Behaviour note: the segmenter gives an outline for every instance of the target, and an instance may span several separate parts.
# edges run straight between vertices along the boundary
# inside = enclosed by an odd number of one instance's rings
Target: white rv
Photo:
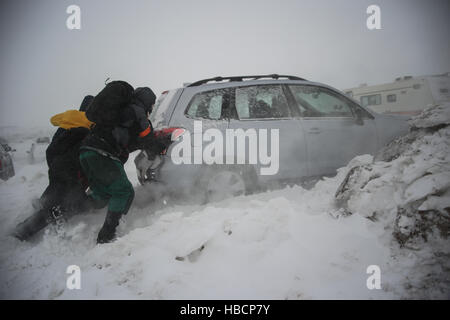
[[[450,101],[450,72],[444,74],[414,77],[408,76],[397,78],[394,82],[372,86],[362,85],[360,87],[343,90],[346,94],[359,102],[362,106],[366,106],[378,113],[388,113],[412,115],[420,112],[429,105],[440,103],[446,101]]]

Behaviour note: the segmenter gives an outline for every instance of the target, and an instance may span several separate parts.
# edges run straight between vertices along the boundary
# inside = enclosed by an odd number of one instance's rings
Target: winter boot
[[[63,228],[62,227],[66,220],[65,213],[66,215],[66,211],[62,206],[58,205],[54,205],[50,210],[50,214],[48,218],[47,219],[47,223],[56,225],[57,229]]]
[[[39,210],[43,209],[43,200],[40,199],[40,198],[36,198],[32,200],[32,206],[35,210]]]
[[[115,238],[115,234],[116,228],[119,224],[122,213],[108,211],[104,222],[103,226],[99,232],[97,240],[98,245],[99,244],[111,242]]]
[[[30,238],[48,225],[48,221],[49,213],[48,209],[41,209],[25,220],[21,223],[17,225],[13,233],[14,236],[20,240],[23,241],[29,240]]]
[[[26,241],[50,224],[55,224],[59,227],[63,224],[64,220],[64,209],[60,206],[54,206],[49,209],[42,209],[38,211],[21,223],[17,225],[13,233],[15,237],[22,241]]]

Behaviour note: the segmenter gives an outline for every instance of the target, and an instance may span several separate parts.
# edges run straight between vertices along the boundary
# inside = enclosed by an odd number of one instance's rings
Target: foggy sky
[[[37,0],[2,0],[0,6],[0,35],[1,45],[0,68],[0,125],[51,126],[49,119],[54,114],[78,107],[84,95],[99,93],[107,77],[127,81],[134,86],[150,86],[158,96],[164,90],[179,87],[184,83],[215,76],[276,73],[296,75],[311,80],[325,83],[341,89],[357,86],[362,83],[374,84],[393,81],[398,76],[436,74],[450,71],[450,0],[401,0],[391,1],[355,0],[341,1],[271,0],[191,0],[187,1],[163,0],[108,1],[104,0]],[[366,26],[366,8],[372,4],[380,5],[382,30],[368,30]],[[66,9],[71,3],[81,7],[81,30],[68,30],[66,26]]]

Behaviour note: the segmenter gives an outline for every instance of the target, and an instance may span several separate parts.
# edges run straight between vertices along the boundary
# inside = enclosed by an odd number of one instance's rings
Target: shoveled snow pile
[[[400,246],[394,251],[397,256],[404,255],[414,256],[416,263],[403,271],[408,275],[406,284],[411,290],[412,297],[431,297],[435,294],[441,297],[450,298],[450,169],[450,103],[431,107],[410,121],[411,129],[409,134],[390,143],[373,160],[371,156],[359,157],[353,160],[349,166],[354,164],[336,193],[337,203],[345,209],[345,214],[357,213],[383,226],[382,238],[395,240]]]
[[[356,157],[333,178],[324,178],[309,191],[299,186],[247,196],[243,196],[205,205],[182,205],[168,199],[151,201],[151,189],[139,187],[131,156],[125,168],[136,189],[136,200],[119,228],[118,240],[110,244],[96,245],[95,240],[105,216],[105,210],[93,211],[74,217],[61,230],[50,227],[32,242],[23,243],[8,235],[13,227],[32,213],[31,200],[39,196],[48,182],[45,161],[28,163],[25,151],[29,148],[30,141],[18,141],[10,145],[17,150],[15,154],[16,176],[0,184],[0,298],[43,299],[287,299],[349,299],[449,298],[449,253],[448,230],[449,198],[449,122],[448,105],[431,108],[413,120],[411,133],[391,144],[376,158],[367,155]],[[81,270],[81,290],[69,290],[66,286],[68,265],[78,265]],[[367,267],[377,264],[381,271],[381,290],[367,288]]]

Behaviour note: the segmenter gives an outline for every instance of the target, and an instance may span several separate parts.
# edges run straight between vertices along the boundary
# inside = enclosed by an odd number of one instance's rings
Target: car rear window
[[[174,90],[166,91],[160,95],[155,104],[153,111],[150,116],[150,120],[154,128],[162,127],[167,125],[169,115],[167,113],[169,105],[170,107],[171,102],[177,91],[176,89]]]

